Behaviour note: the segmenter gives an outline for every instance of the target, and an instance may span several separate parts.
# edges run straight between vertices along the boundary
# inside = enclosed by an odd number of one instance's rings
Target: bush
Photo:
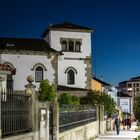
[[[77,96],[71,95],[67,93],[63,93],[59,96],[59,100],[58,100],[60,105],[65,104],[76,105],[80,104],[79,99]]]
[[[53,84],[50,84],[48,80],[44,80],[40,83],[39,92],[39,100],[42,101],[49,101],[54,102],[56,97],[56,95],[55,88]]]

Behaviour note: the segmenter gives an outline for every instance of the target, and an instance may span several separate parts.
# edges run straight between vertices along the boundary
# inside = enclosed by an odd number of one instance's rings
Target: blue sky
[[[92,28],[96,28],[96,75],[99,79],[103,75],[105,81],[117,85],[118,82],[129,79],[131,77],[140,75],[140,0],[0,0],[0,37],[40,38],[43,31],[47,28],[49,24],[53,24],[62,22],[66,20],[78,24]],[[93,37],[92,35],[92,49],[93,47]],[[93,67],[94,65],[92,61]]]

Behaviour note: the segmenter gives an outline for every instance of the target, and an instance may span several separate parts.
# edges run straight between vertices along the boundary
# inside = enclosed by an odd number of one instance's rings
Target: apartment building
[[[126,94],[127,94],[133,97],[134,96],[138,93],[140,93],[140,76],[136,76],[138,77],[134,77],[130,78],[128,81],[123,81],[119,83],[119,90]]]

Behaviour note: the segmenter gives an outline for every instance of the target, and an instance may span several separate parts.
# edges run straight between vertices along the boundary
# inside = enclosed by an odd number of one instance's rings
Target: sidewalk
[[[107,131],[106,134],[100,136],[96,139],[94,140],[136,140],[137,137],[140,136],[140,132],[136,132],[135,130],[137,127],[135,121],[133,124],[132,122],[131,129],[129,130],[121,130],[119,135],[116,134],[116,131]]]
[[[137,132],[129,130],[121,130],[119,135],[117,135],[115,131],[109,131],[104,135],[100,136],[96,139],[94,140],[136,140],[136,139],[140,134],[140,132]]]

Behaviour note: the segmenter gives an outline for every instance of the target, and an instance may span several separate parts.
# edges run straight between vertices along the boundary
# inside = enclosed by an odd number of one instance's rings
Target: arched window
[[[69,43],[69,51],[72,51],[73,53],[74,49],[74,43],[75,42],[71,41]]]
[[[41,66],[37,66],[39,67],[36,67],[35,72],[35,81],[37,82],[41,82],[43,79],[43,68]]]
[[[62,41],[62,51],[67,51],[67,42],[66,41]]]
[[[81,43],[78,41],[76,41],[75,47],[75,51],[78,52],[80,52],[81,48],[79,47],[81,47]]]
[[[69,71],[68,69],[67,76],[67,84],[75,84],[75,74],[73,70],[71,68]]]

